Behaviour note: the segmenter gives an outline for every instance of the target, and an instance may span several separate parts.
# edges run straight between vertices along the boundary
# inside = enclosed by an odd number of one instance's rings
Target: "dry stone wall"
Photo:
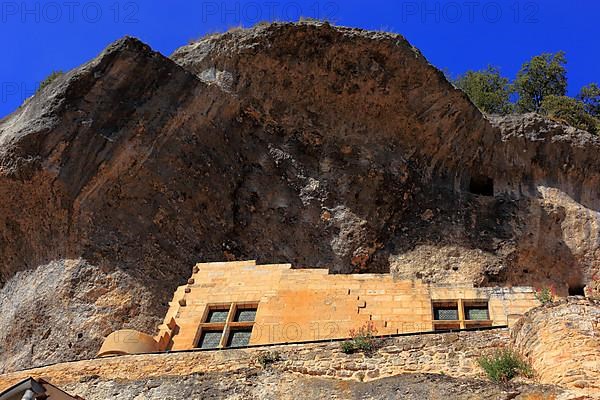
[[[194,382],[198,391],[214,393],[217,398],[252,398],[266,387],[280,393],[289,382],[308,381],[316,388],[327,382],[340,382],[336,390],[362,382],[367,386],[354,388],[360,392],[368,389],[369,382],[392,386],[401,381],[421,381],[424,391],[433,390],[439,384],[444,384],[460,398],[535,399],[600,399],[598,387],[598,302],[572,298],[563,302],[531,311],[517,324],[512,336],[506,328],[478,331],[414,335],[380,339],[376,351],[371,355],[343,353],[339,342],[296,344],[208,351],[191,351],[111,357],[57,364],[0,376],[0,391],[29,376],[40,377],[91,399],[101,399],[108,392],[117,394],[123,391],[143,391],[155,393],[150,398],[162,398],[163,394],[186,389],[185,382]],[[531,359],[537,374],[533,380],[521,378],[515,383],[494,388],[477,364],[478,357],[508,346],[515,346]],[[266,353],[277,354],[277,360],[266,366],[260,364],[259,358]],[[251,386],[256,386],[248,397],[238,395]],[[414,388],[404,388],[408,398],[419,391]],[[548,311],[559,318],[553,322],[546,322]],[[475,390],[470,397],[464,395],[470,389]],[[232,397],[224,393],[237,393]]]

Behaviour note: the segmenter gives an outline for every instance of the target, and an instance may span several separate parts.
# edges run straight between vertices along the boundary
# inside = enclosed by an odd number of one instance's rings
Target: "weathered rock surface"
[[[400,276],[422,278],[433,281],[554,285],[561,294],[586,284],[597,269],[599,192],[597,151],[600,138],[534,115],[485,118],[401,37],[385,33],[336,28],[325,25],[303,24],[290,29],[289,25],[262,26],[249,31],[235,31],[210,37],[175,51],[171,58],[203,80],[236,96],[251,116],[274,133],[268,140],[286,161],[274,172],[294,184],[305,206],[320,202],[325,218],[309,221],[321,230],[333,229],[315,260],[289,253],[296,264],[325,265],[336,271],[363,270],[378,271],[390,269]],[[257,241],[244,254],[259,248],[261,256],[271,253],[270,246],[261,244],[274,236],[262,234],[274,223],[252,217],[255,208],[265,215],[270,206],[260,195],[252,210],[239,209],[249,224],[243,228],[257,231]],[[495,197],[472,196],[470,188],[491,178]]]
[[[339,382],[334,380],[273,371],[252,370],[235,373],[213,373],[179,377],[172,376],[131,382],[93,380],[67,386],[66,390],[90,400],[103,400],[117,396],[130,399],[158,400],[169,399],[229,399],[233,400],[274,399],[286,399],[293,400],[299,397],[310,399],[347,399],[366,400],[391,399],[414,400],[444,400],[449,398],[461,400],[505,400],[578,399],[573,395],[565,395],[555,389],[542,386],[519,384],[506,387],[479,380],[450,378],[442,375],[414,374],[406,374],[364,383],[352,381]]]
[[[598,269],[599,138],[531,115],[487,119],[404,39],[397,35],[305,23],[268,25],[212,36],[178,50],[169,60],[134,39],[118,40],[93,61],[59,78],[0,123],[0,309],[19,309],[16,325],[11,312],[0,316],[0,371],[84,357],[96,350],[99,336],[128,319],[132,328],[153,332],[176,286],[185,280],[194,262],[240,258],[326,268],[334,272],[372,271],[441,282],[472,282],[479,285],[514,284],[554,285],[561,294],[584,287]],[[83,295],[76,301],[67,301],[63,293],[86,294],[98,286],[106,290],[106,304],[119,304],[117,313],[110,313],[94,295]],[[59,320],[50,315],[60,308],[66,316],[83,309],[79,318]],[[56,298],[45,297],[43,308],[31,286],[45,293],[57,292]],[[65,275],[43,273],[47,266],[65,265]],[[78,266],[89,273],[69,272],[66,260],[77,260]],[[24,356],[35,343],[36,356]],[[32,325],[33,317],[46,323]]]
[[[152,298],[145,287],[121,271],[111,271],[93,266],[82,260],[66,260],[39,266],[35,270],[20,271],[5,284],[0,297],[0,314],[3,322],[0,326],[0,352],[4,370],[15,370],[62,360],[75,354],[82,358],[94,357],[103,340],[107,335],[123,326],[150,326],[156,322],[151,312],[157,308],[148,301]]]

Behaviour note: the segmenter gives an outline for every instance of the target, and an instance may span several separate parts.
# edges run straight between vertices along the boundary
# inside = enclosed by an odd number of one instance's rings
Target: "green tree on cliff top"
[[[534,57],[523,65],[517,75],[514,86],[518,95],[517,108],[518,112],[539,112],[545,98],[552,95],[557,96],[565,96],[567,88],[566,65],[566,57],[564,51],[560,51],[556,53],[545,53]]]
[[[463,90],[474,104],[481,110],[486,113],[493,114],[507,114],[511,112],[513,107],[510,101],[511,88],[508,78],[503,77],[497,67],[489,66],[484,70],[476,71],[468,71],[464,74],[458,77],[454,82],[457,87]]]
[[[584,103],[586,111],[591,115],[597,118],[600,118],[600,87],[595,83],[591,83],[586,86],[582,88],[577,96],[578,100]]]

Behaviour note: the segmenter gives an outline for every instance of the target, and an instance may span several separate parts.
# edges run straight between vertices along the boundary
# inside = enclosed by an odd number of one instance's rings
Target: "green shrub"
[[[497,350],[491,355],[480,357],[478,361],[479,366],[484,370],[490,380],[500,383],[508,382],[517,376],[533,377],[533,371],[530,365],[516,352],[510,349],[505,348],[503,349]]]
[[[356,330],[354,329],[350,330],[350,335],[351,339],[341,343],[341,349],[343,353],[350,354],[357,352],[371,353],[377,348],[377,340],[375,337],[377,330],[372,322],[368,322]]]
[[[551,288],[546,287],[541,289],[537,289],[534,295],[537,300],[544,305],[553,302],[555,297],[554,292],[555,291]]]
[[[349,340],[350,341],[345,341],[341,343],[341,349],[343,353],[347,354],[351,354],[355,352],[356,350],[355,346],[353,341]]]
[[[280,354],[279,353],[275,351],[271,352],[272,351],[266,351],[268,352],[263,352],[259,354],[257,358],[257,362],[264,368],[266,368],[272,364],[273,364],[281,360]]]
[[[587,112],[584,103],[576,99],[565,96],[556,96],[550,95],[543,100],[540,112],[548,117],[568,124],[574,127],[593,133],[597,133],[600,121]]]
[[[582,88],[576,98],[584,104],[585,109],[587,113],[596,118],[600,118],[600,86],[595,83],[591,83],[586,86]]]
[[[522,112],[539,112],[542,107],[543,101],[549,96],[554,96],[561,97],[566,95],[567,91],[567,85],[566,54],[562,51],[555,53],[545,53],[531,58],[528,62],[524,63],[518,73],[514,83],[514,87],[518,95],[517,107],[517,111]]]
[[[54,71],[43,80],[40,84],[37,90],[38,92],[42,90],[49,85],[57,78],[63,75],[64,73],[65,72],[58,70],[60,71]]]

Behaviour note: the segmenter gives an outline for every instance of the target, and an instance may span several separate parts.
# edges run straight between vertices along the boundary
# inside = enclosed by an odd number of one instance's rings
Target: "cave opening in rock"
[[[584,292],[585,286],[581,285],[576,285],[578,286],[569,286],[568,292],[569,296],[584,296],[585,294],[585,290]]]
[[[494,196],[494,182],[492,178],[487,176],[481,175],[476,175],[471,177],[469,185],[469,192],[476,195],[485,196]]]

